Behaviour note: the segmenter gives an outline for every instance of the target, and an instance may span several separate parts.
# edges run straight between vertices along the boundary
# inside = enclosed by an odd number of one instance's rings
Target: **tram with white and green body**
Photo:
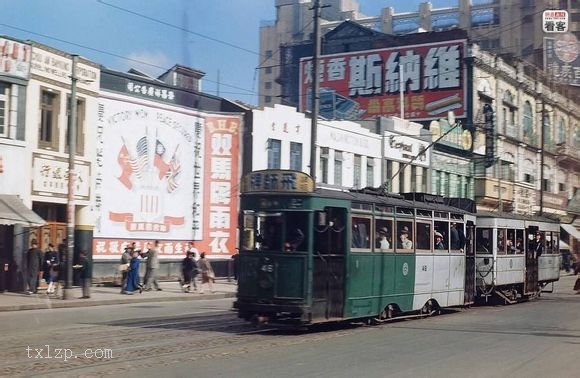
[[[305,324],[363,318],[385,320],[402,313],[430,313],[438,308],[469,305],[475,301],[475,253],[474,249],[475,213],[445,203],[442,197],[418,193],[402,195],[388,195],[371,191],[348,191],[314,187],[312,178],[302,172],[281,170],[264,170],[250,173],[243,178],[240,214],[240,248],[238,293],[234,306],[242,319]]]

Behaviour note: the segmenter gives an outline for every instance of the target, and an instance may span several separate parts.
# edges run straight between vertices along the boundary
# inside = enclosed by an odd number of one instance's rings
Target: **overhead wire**
[[[118,10],[147,20],[161,24],[165,26],[197,36],[211,41],[225,45],[229,47],[243,51],[252,54],[256,55],[260,55],[260,53],[220,39],[216,38],[197,32],[191,30],[156,18],[125,8],[109,3],[103,0],[97,0],[97,2],[104,5]]]
[[[36,32],[15,26],[0,22],[0,26],[16,30],[44,38],[53,40],[70,45],[102,54],[111,56],[128,61],[167,71],[170,68],[159,66],[159,65],[128,57],[118,54],[70,41],[55,37],[45,34]],[[220,81],[219,84],[235,89],[245,91],[244,95],[256,95],[258,94],[248,89],[225,83]],[[218,84],[217,81],[206,78],[202,80],[209,82]]]

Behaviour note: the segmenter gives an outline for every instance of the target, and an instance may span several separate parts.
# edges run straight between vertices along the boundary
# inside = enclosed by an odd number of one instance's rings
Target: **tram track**
[[[58,337],[51,338],[50,344],[64,346],[78,352],[90,345],[97,347],[98,342],[106,339],[115,341],[113,348],[113,359],[108,360],[100,359],[72,358],[68,362],[27,358],[24,343],[0,348],[4,360],[0,365],[0,376],[29,375],[49,375],[75,374],[89,370],[99,375],[116,374],[120,371],[129,371],[136,368],[140,369],[178,362],[185,362],[203,359],[224,358],[266,349],[275,348],[304,343],[320,341],[349,334],[349,330],[339,329],[324,333],[306,332],[288,332],[275,327],[261,328],[257,329],[246,322],[228,318],[227,314],[222,314],[219,319],[211,320],[212,315],[204,316],[199,319],[187,320],[157,319],[153,321],[141,323],[137,321],[122,322],[126,326],[133,327],[130,335],[124,332],[122,336],[110,328],[118,325],[103,324],[95,325],[92,334],[85,332],[82,337],[69,333],[66,338]],[[172,328],[149,332],[148,327],[164,327],[168,325]],[[284,338],[274,337],[280,333],[284,333]]]

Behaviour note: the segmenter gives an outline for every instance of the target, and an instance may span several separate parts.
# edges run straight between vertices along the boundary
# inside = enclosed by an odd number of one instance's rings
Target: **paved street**
[[[555,293],[544,293],[538,301],[509,306],[476,307],[426,319],[402,321],[378,326],[348,325],[320,327],[309,331],[284,331],[273,327],[257,329],[237,319],[231,308],[232,298],[168,302],[146,303],[0,313],[4,341],[0,346],[0,376],[19,375],[86,376],[117,375],[141,377],[155,376],[236,377],[387,377],[573,377],[580,343],[580,295],[575,295],[571,288],[576,277],[565,275],[557,285]],[[56,360],[57,349],[61,349],[61,358]]]
[[[149,302],[184,301],[203,298],[207,299],[214,298],[234,297],[237,286],[235,282],[236,281],[217,280],[214,286],[214,293],[210,292],[206,285],[204,292],[193,291],[189,293],[183,293],[178,282],[174,281],[160,282],[161,291],[144,292],[140,295],[137,291],[132,295],[121,295],[119,286],[104,286],[94,285],[91,289],[91,299],[80,299],[82,292],[80,287],[74,287],[71,299],[63,300],[61,295],[48,295],[41,289],[37,295],[26,295],[22,293],[16,293],[8,292],[0,294],[0,312],[9,311],[48,309],[79,307]]]

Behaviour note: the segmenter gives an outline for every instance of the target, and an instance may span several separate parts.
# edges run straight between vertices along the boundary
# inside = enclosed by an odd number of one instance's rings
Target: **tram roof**
[[[458,214],[471,214],[471,213],[462,209],[453,206],[449,206],[444,203],[413,200],[406,199],[403,195],[392,193],[381,194],[364,190],[350,191],[343,191],[321,188],[317,188],[312,195],[317,196],[348,200],[352,201],[372,203],[390,206],[413,208],[417,208],[427,210],[450,212]]]
[[[502,212],[496,212],[479,211],[475,214],[479,218],[493,218],[510,219],[527,221],[538,222],[543,222],[548,223],[559,224],[558,221],[547,217],[537,216],[530,216],[521,214]]]

